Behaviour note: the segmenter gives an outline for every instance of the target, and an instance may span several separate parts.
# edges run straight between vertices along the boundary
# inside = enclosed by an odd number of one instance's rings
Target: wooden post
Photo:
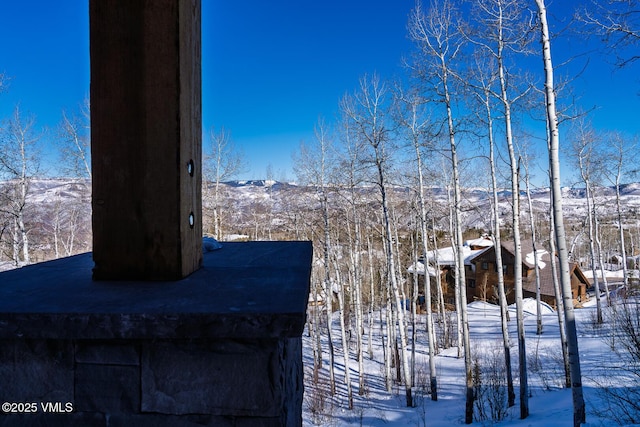
[[[201,183],[201,63],[200,0],[90,0],[91,103],[93,195],[93,254],[95,265],[93,274],[94,280],[178,280],[198,269],[202,261]]]

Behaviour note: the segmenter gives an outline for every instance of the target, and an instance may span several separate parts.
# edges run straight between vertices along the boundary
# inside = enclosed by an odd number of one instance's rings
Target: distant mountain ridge
[[[75,197],[91,188],[91,183],[89,179],[71,178],[40,178],[31,180],[30,191],[30,199],[43,201],[53,195],[63,195],[67,197]],[[269,188],[282,190],[296,188],[300,189],[308,187],[290,181],[288,182],[273,180],[254,179],[250,180],[231,180],[220,183],[229,188],[244,188],[249,189],[254,187],[264,189]],[[640,182],[620,184],[620,193],[622,197],[640,197]],[[490,190],[478,187],[469,187],[462,190],[465,196],[480,200],[489,197]],[[563,186],[562,190],[564,197],[580,199],[585,197],[585,189],[580,187],[573,187]],[[615,197],[615,186],[607,186],[598,188],[596,197]],[[429,193],[434,196],[446,198],[448,190],[442,187],[427,187]],[[532,198],[537,199],[548,196],[549,188],[536,188],[531,190]],[[511,197],[511,190],[502,188],[497,195],[502,198]],[[394,186],[395,190],[409,190],[407,186]],[[364,189],[375,188],[374,184],[360,187]],[[8,181],[0,181],[1,186]],[[521,196],[525,197],[526,193],[522,191]]]
[[[273,180],[235,180],[222,183],[220,190],[220,217],[224,236],[240,235],[252,240],[297,238],[303,228],[317,225],[320,205],[317,188]],[[74,238],[73,253],[91,249],[91,181],[83,179],[47,178],[31,180],[25,213],[25,221],[29,229],[30,242],[36,254],[35,259],[50,259],[54,245],[65,245],[65,239]],[[483,232],[491,230],[491,208],[492,198],[489,190],[477,187],[462,190],[462,214],[463,228]],[[563,187],[563,210],[566,223],[570,229],[569,240],[584,235],[586,212],[585,188]],[[625,229],[636,239],[640,239],[638,220],[640,216],[640,182],[621,184],[622,219]],[[407,234],[415,219],[412,207],[415,196],[413,189],[405,186],[394,186],[387,189],[393,201],[398,229]],[[447,188],[431,186],[428,190],[429,213],[434,219],[436,228],[445,232],[449,229],[448,208],[451,199]],[[617,233],[617,217],[614,187],[602,187],[596,193],[596,206],[601,226]],[[374,185],[360,186],[357,193],[361,205],[359,209],[368,219],[375,220],[379,207],[379,189]],[[550,208],[549,188],[532,189],[532,204],[538,221],[545,222]],[[212,184],[208,183],[203,193],[203,221],[206,233],[212,233],[213,197]],[[502,190],[499,194],[499,218],[505,229],[509,228],[512,209],[510,191]],[[334,186],[329,193],[329,205],[336,215],[342,215],[348,198],[341,191],[345,188]],[[6,230],[11,230],[13,222],[8,213],[0,216]],[[522,203],[521,213],[523,224],[528,224],[527,203]],[[3,236],[5,248],[10,248],[10,232]],[[0,180],[0,190],[10,182]]]

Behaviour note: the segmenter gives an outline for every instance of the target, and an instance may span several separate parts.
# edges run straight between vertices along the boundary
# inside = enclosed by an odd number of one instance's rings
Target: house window
[[[488,268],[488,262],[484,261],[481,264],[481,268],[484,270],[488,270],[489,266]]]
[[[476,281],[473,279],[469,279],[468,283],[470,288],[475,288],[476,286]]]

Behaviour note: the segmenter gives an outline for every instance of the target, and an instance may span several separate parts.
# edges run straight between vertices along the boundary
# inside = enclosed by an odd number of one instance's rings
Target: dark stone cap
[[[300,336],[304,327],[309,291],[312,254],[311,242],[247,242],[243,243],[224,243],[222,249],[204,254],[203,266],[185,279],[169,282],[93,281],[91,253],[28,266],[20,269],[0,273],[0,338],[110,339],[213,338],[279,338]]]

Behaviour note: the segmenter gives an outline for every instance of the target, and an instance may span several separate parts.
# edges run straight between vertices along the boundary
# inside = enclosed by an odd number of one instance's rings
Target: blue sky
[[[354,88],[360,75],[376,71],[387,77],[399,72],[402,53],[411,49],[405,30],[408,15],[414,0],[374,1],[325,0],[321,1],[240,1],[202,0],[203,128],[224,127],[229,130],[236,145],[244,149],[250,169],[242,178],[264,178],[269,163],[276,178],[294,178],[290,168],[292,151],[298,147],[301,140],[309,140],[319,116],[332,120],[340,97]],[[74,110],[89,92],[88,0],[66,0],[61,2],[21,0],[4,4],[0,21],[0,70],[11,77],[9,91],[0,95],[0,118],[8,118],[17,102],[23,112],[33,113],[39,126],[53,129],[60,120],[62,109]],[[44,134],[43,140],[52,139],[53,131]]]
[[[402,54],[410,52],[411,44],[406,35],[407,16],[414,4],[413,0],[373,1],[326,0],[276,1],[213,1],[203,0],[203,122],[207,126],[226,126],[236,143],[243,146],[256,176],[264,177],[267,165],[271,162],[276,178],[293,177],[288,166],[291,160],[291,152],[299,146],[300,141],[313,139],[313,128],[321,115],[331,122],[335,114],[339,99],[348,91],[352,91],[362,74],[376,72],[389,78],[400,71]]]
[[[277,179],[294,177],[290,168],[291,154],[301,141],[313,139],[313,127],[321,115],[330,123],[335,116],[339,99],[347,92],[352,92],[362,74],[376,72],[386,78],[402,75],[401,58],[412,50],[406,35],[407,16],[414,4],[414,0],[299,0],[261,1],[203,0],[203,71],[203,125],[206,131],[213,126],[229,130],[236,145],[243,148],[251,169],[240,178],[264,178],[269,164]],[[11,77],[8,91],[0,95],[0,118],[7,118],[18,102],[23,112],[33,114],[38,126],[50,129],[43,134],[43,143],[51,148],[55,125],[60,121],[62,109],[75,110],[89,91],[88,24],[88,0],[67,0],[59,2],[22,0],[4,3],[0,17],[0,71]],[[592,116],[593,125],[600,128],[618,129],[637,134],[640,130],[638,117],[640,83],[636,69],[613,71],[602,56],[593,54],[585,73],[575,81],[575,91],[585,109],[597,107]],[[589,49],[582,38],[554,44],[554,60],[558,63],[575,53]],[[566,2],[549,12],[567,15],[572,7]],[[44,149],[50,164],[55,162],[54,149]]]

